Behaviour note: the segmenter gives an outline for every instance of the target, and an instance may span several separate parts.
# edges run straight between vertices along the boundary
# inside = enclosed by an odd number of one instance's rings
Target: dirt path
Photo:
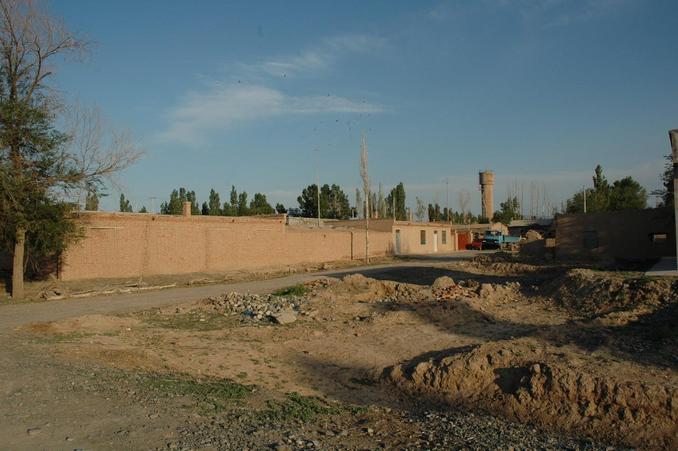
[[[185,303],[220,294],[226,291],[264,293],[324,276],[339,277],[349,274],[359,273],[374,278],[396,280],[410,278],[420,278],[419,274],[439,275],[441,265],[469,259],[477,254],[468,252],[457,252],[445,255],[413,257],[405,261],[384,265],[356,267],[347,269],[297,274],[288,277],[228,284],[221,284],[174,288],[157,291],[120,295],[91,297],[84,299],[70,299],[36,303],[0,305],[0,331],[6,331],[31,322],[39,322],[52,321],[84,315],[122,313]]]

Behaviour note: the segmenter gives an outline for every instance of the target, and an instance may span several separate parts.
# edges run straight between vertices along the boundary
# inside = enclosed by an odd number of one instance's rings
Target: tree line
[[[298,208],[287,208],[281,203],[276,203],[274,208],[268,201],[266,195],[258,192],[249,201],[247,191],[238,192],[235,186],[231,187],[229,199],[222,204],[219,192],[211,188],[207,201],[199,203],[195,191],[182,187],[172,190],[168,200],[161,203],[160,214],[179,215],[183,213],[183,202],[190,202],[192,215],[228,216],[248,216],[286,213],[291,216],[318,217],[318,199],[320,203],[320,217],[324,219],[345,219],[362,217],[364,208],[363,197],[360,190],[356,190],[355,205],[351,206],[349,197],[338,184],[325,184],[320,187],[320,194],[316,183],[305,187],[297,198]],[[399,220],[407,220],[408,211],[405,206],[406,196],[403,182],[396,185],[385,197],[381,183],[377,193],[371,193],[370,213],[372,218],[386,218],[395,217]],[[85,210],[99,210],[99,195],[95,193],[88,193],[85,204]],[[119,212],[133,212],[133,207],[123,192],[120,196]],[[144,205],[138,212],[146,214],[147,210]]]

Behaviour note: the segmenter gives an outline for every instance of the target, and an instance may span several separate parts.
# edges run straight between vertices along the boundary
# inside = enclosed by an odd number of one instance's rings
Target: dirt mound
[[[439,301],[448,300],[460,300],[478,298],[488,301],[497,301],[511,299],[516,297],[521,287],[519,282],[507,282],[503,284],[481,283],[472,279],[462,280],[456,283],[450,277],[442,277],[435,280],[430,289],[434,299]]]
[[[459,267],[470,270],[477,273],[497,275],[511,275],[541,272],[545,269],[543,265],[536,265],[525,261],[521,261],[516,257],[502,252],[490,255],[479,255],[468,261],[456,263]]]
[[[621,310],[626,310],[640,306],[649,306],[654,307],[671,302],[678,301],[678,282],[666,279],[632,278],[626,278],[618,274],[605,272],[599,272],[586,269],[572,269],[563,275],[553,279],[542,286],[541,291],[542,295],[547,296],[560,305],[586,315],[599,315]]]
[[[387,302],[391,301],[412,302],[430,297],[430,292],[424,287],[416,285],[386,281],[382,281],[366,277],[360,274],[353,274],[344,277],[341,281],[330,285],[321,296],[330,297],[335,300],[340,299],[350,300],[352,302]]]
[[[409,392],[443,400],[457,406],[478,408],[522,422],[532,422],[638,446],[677,448],[678,441],[678,388],[668,382],[638,382],[633,378],[622,379],[614,373],[589,371],[568,362],[558,350],[550,350],[528,339],[453,349],[433,357],[416,359],[409,363],[388,368],[383,373],[383,380],[397,385]]]

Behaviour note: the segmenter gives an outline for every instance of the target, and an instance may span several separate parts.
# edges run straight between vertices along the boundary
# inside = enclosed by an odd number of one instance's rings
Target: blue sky
[[[137,209],[157,196],[156,209],[176,186],[193,188],[202,202],[213,186],[225,200],[232,184],[242,191],[267,193],[270,202],[294,206],[301,188],[314,182],[316,160],[321,183],[339,183],[351,197],[359,184],[359,131],[366,130],[373,186],[405,182],[410,207],[416,196],[445,205],[448,179],[450,206],[456,209],[459,190],[469,191],[474,211],[479,211],[478,169],[494,169],[497,178],[496,199],[502,200],[510,186],[518,186],[528,204],[530,183],[538,187],[555,206],[589,181],[595,164],[602,164],[610,180],[631,174],[650,190],[656,188],[668,147],[667,130],[678,127],[678,17],[673,0],[565,0],[391,1],[223,2],[133,1],[99,2],[70,0],[51,3],[51,10],[92,43],[90,55],[83,62],[69,61],[58,68],[55,83],[67,100],[98,106],[113,127],[129,129],[146,154],[143,159],[120,176],[122,189]],[[105,209],[117,209],[117,189],[102,203]]]

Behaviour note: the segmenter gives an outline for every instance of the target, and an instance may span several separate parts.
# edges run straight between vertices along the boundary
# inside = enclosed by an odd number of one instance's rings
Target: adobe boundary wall
[[[298,228],[285,226],[285,215],[261,217],[179,216],[126,213],[80,212],[77,217],[85,235],[79,241],[71,245],[63,255],[58,276],[64,281],[100,278],[117,278],[198,273],[218,273],[227,271],[284,267],[299,264],[361,259],[365,258],[364,231],[349,229],[320,229]],[[370,231],[370,257],[383,256],[393,253],[392,233]]]
[[[599,259],[603,260],[614,259],[643,261],[675,255],[675,226],[673,210],[665,208],[652,209],[558,215],[556,219],[556,256]]]

